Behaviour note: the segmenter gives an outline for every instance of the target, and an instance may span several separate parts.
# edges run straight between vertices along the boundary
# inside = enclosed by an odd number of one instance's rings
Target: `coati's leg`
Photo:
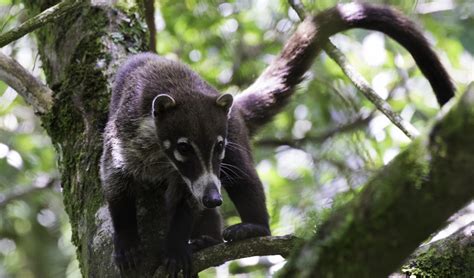
[[[199,251],[200,250],[223,242],[222,233],[222,220],[221,215],[217,207],[213,209],[205,209],[197,216],[193,227],[193,231],[191,237],[191,245],[193,252]]]
[[[133,183],[132,179],[119,175],[112,175],[104,182],[107,186],[105,189],[106,193],[105,195],[107,200],[114,230],[113,240],[114,244],[114,257],[118,266],[122,271],[136,268],[139,261],[138,257],[139,249],[139,242],[137,225],[136,208],[135,193],[133,189]],[[107,190],[109,188],[112,190]]]
[[[226,154],[221,167],[222,179],[224,186],[240,215],[242,223],[231,226],[225,229],[223,233],[224,239],[228,241],[241,240],[246,238],[270,235],[268,219],[268,215],[265,203],[265,197],[263,187],[254,167],[249,148],[248,142],[241,142],[244,140],[239,140],[240,145],[235,145],[230,137],[230,142],[226,149]]]
[[[185,198],[181,198],[175,206],[174,213],[171,218],[168,234],[166,240],[166,256],[164,264],[171,277],[177,277],[178,273],[183,269],[183,277],[186,278],[191,277],[191,268],[192,264],[191,259],[192,252],[191,247],[188,242],[190,238],[192,229],[193,219],[193,213],[188,203]]]

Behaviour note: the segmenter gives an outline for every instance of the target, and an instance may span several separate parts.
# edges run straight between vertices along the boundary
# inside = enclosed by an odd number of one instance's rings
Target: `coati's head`
[[[152,113],[154,117],[157,132],[160,143],[166,155],[173,166],[178,172],[194,197],[200,205],[210,209],[222,205],[220,174],[221,163],[225,155],[225,149],[227,141],[227,133],[228,117],[234,98],[229,94],[218,95],[214,94],[203,94],[198,92],[182,94],[159,94],[152,101]]]

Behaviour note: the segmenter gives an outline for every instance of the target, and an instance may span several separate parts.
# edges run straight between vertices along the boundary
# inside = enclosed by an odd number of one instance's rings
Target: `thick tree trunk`
[[[116,277],[116,270],[112,262],[112,253],[111,238],[112,230],[100,185],[98,165],[102,147],[102,132],[105,125],[113,75],[120,61],[131,52],[138,52],[147,50],[147,35],[145,25],[137,14],[119,10],[105,1],[96,1],[102,4],[95,4],[93,0],[91,5],[86,4],[58,22],[42,27],[36,34],[42,61],[48,84],[54,91],[54,105],[50,113],[42,117],[42,123],[49,134],[59,155],[59,165],[62,176],[64,203],[71,222],[73,234],[72,239],[77,248],[78,259],[84,276],[101,277]],[[139,209],[141,221],[147,221],[146,231],[141,231],[146,246],[159,246],[153,241],[148,241],[146,235],[160,235],[157,221],[160,217],[160,197],[147,192],[147,199],[140,202],[154,199],[153,205],[147,205],[147,211]],[[33,15],[58,2],[45,0],[24,0],[26,6]],[[156,265],[159,260],[149,261],[147,265]],[[144,248],[145,255],[149,252],[151,248]],[[156,256],[143,256],[149,258],[156,258]]]

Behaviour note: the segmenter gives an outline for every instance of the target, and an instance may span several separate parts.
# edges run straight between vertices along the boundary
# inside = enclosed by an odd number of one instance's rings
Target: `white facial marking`
[[[211,155],[210,159],[209,168],[207,168],[201,152],[197,145],[191,142],[191,146],[193,147],[197,157],[201,163],[203,171],[203,174],[196,179],[192,184],[191,189],[193,191],[193,195],[196,197],[199,202],[201,202],[204,195],[204,191],[209,184],[213,184],[216,186],[219,193],[221,192],[221,183],[219,179],[212,171],[212,149],[211,151]]]
[[[191,181],[187,178],[182,175],[181,176],[184,181],[188,186],[189,187],[193,186],[192,185]]]
[[[186,158],[180,154],[177,150],[174,150],[173,154],[176,160],[182,162],[186,161]]]
[[[170,141],[169,140],[165,140],[163,143],[163,145],[165,149],[169,149],[171,145]]]
[[[188,143],[189,141],[189,139],[185,137],[182,137],[178,139],[177,142],[178,143]]]
[[[225,155],[225,147],[227,143],[227,139],[225,139],[221,136],[219,136],[221,135],[217,136],[217,142],[220,143],[218,142],[222,142],[224,143],[224,147],[222,151],[219,155],[219,159],[221,160],[224,159]]]
[[[217,189],[220,195],[221,191],[221,183],[219,179],[215,174],[207,172],[205,172],[194,182],[192,188],[194,192],[194,194],[201,203],[202,198],[204,195],[204,191],[206,190],[206,186],[210,184],[214,184],[217,188]]]
[[[225,156],[225,147],[219,157],[220,160],[223,160]]]

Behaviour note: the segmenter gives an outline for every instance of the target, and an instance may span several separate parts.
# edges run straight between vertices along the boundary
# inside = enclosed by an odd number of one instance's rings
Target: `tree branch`
[[[319,134],[311,136],[309,135],[301,139],[294,139],[290,138],[286,139],[279,139],[267,138],[261,139],[255,142],[256,145],[266,147],[277,147],[283,145],[287,145],[291,147],[295,147],[299,148],[302,145],[306,143],[322,143],[334,136],[341,133],[350,132],[358,129],[367,125],[372,119],[372,114],[366,116],[360,116],[347,123],[331,128],[330,128]]]
[[[9,86],[17,91],[25,100],[28,104],[32,106],[36,113],[43,114],[47,113],[50,109],[53,101],[52,96],[53,93],[50,88],[45,85],[31,74],[17,62],[13,59],[1,53],[0,54],[0,80],[4,81]]]
[[[408,137],[412,139],[419,135],[419,133],[416,128],[407,121],[403,120],[399,114],[394,111],[389,104],[380,97],[378,95],[375,91],[363,77],[348,61],[344,54],[329,40],[323,47],[323,49],[328,55],[332,59],[337,63],[349,79],[355,86],[368,99],[395,125]],[[298,15],[302,21],[305,17],[304,5],[298,0],[289,0],[290,5]]]
[[[407,263],[402,267],[402,271],[407,277],[413,275],[420,277],[474,277],[474,266],[473,262],[474,254],[474,221],[473,221],[448,237],[420,247],[410,257]]]
[[[73,0],[65,0],[45,10],[39,14],[29,19],[19,26],[5,33],[0,36],[0,48],[6,45],[43,26],[47,23],[52,22],[68,14],[68,13],[81,5],[87,1]]]
[[[288,235],[284,236],[274,236],[254,238],[231,243],[223,243],[205,249],[193,255],[193,270],[197,273],[208,268],[220,265],[228,261],[254,256],[280,255],[284,257],[289,256],[293,248],[302,242],[301,240],[293,235]],[[160,267],[153,277],[164,277],[165,273],[163,267]]]
[[[139,3],[143,12],[147,26],[148,26],[149,34],[149,51],[157,53],[156,45],[156,41],[157,33],[154,15],[155,11],[155,5],[154,0],[141,0],[137,3]]]
[[[330,41],[322,47],[328,55],[337,63],[346,75],[359,91],[363,93],[365,97],[371,101],[381,112],[409,138],[412,139],[416,137],[420,134],[414,126],[410,122],[406,121],[397,113],[393,110],[389,104],[380,97],[364,78],[348,61],[342,52]]]
[[[369,182],[355,199],[335,211],[319,229],[319,233],[303,246],[296,255],[286,265],[283,277],[323,277],[385,277],[397,269],[404,260],[432,233],[442,226],[450,216],[460,209],[474,197],[474,189],[472,182],[474,175],[472,168],[474,160],[474,92],[472,88],[454,105],[450,105],[451,109],[442,115],[434,125],[429,135],[417,138],[408,149],[398,156]]]

